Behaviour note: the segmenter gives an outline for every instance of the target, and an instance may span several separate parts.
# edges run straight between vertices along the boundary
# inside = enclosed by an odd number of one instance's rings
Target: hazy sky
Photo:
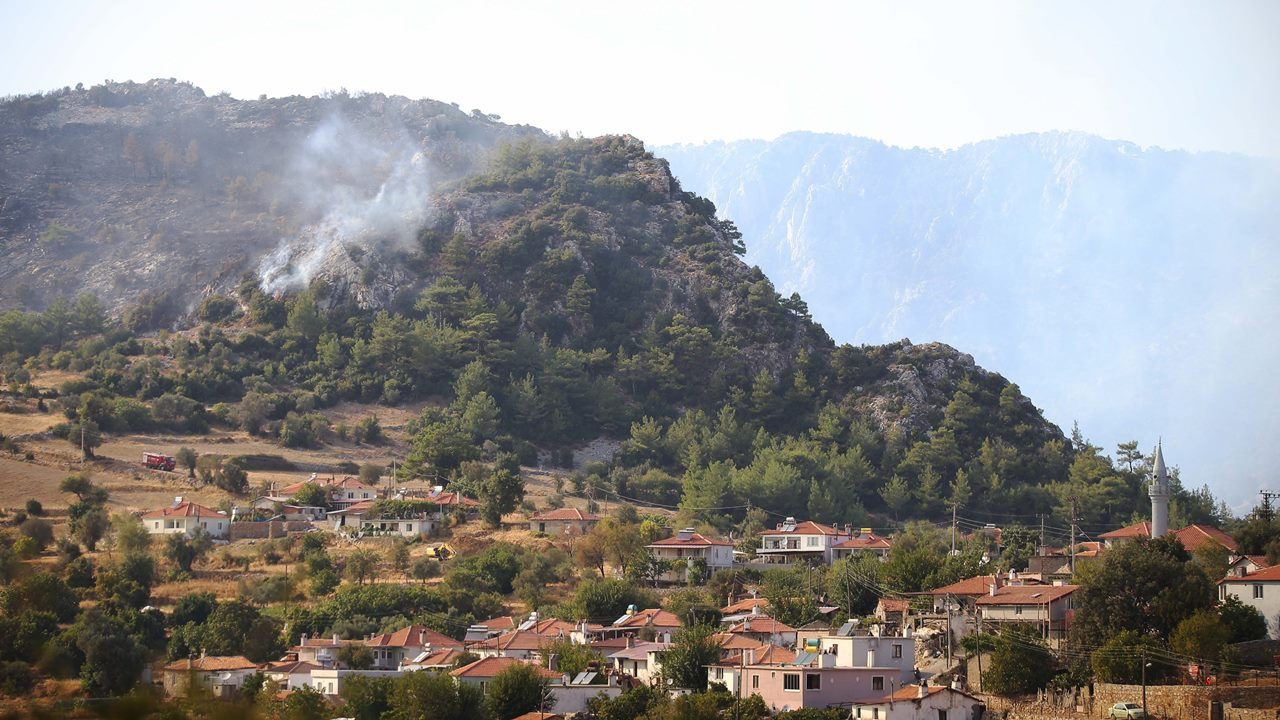
[[[1055,129],[1088,131],[1145,145],[1280,155],[1280,2],[902,2],[832,3],[774,2],[360,2],[24,2],[0,0],[0,94],[21,93],[83,83],[173,77],[240,97],[315,93],[342,87],[451,101],[554,131],[632,133],[652,144],[774,136],[794,129],[867,135],[896,145],[949,146],[1011,133]]]

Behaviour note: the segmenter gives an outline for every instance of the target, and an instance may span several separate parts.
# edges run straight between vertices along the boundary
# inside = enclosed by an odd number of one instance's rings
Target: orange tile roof
[[[518,665],[529,665],[536,668],[541,675],[550,679],[558,679],[562,675],[536,664],[515,658],[507,657],[487,657],[451,671],[450,676],[464,678],[481,678],[492,677],[509,668]]]
[[[365,643],[371,647],[424,647],[430,645],[433,649],[450,648],[464,648],[464,643],[424,626],[416,625],[411,625],[391,633],[376,635]]]
[[[164,666],[165,671],[184,671],[189,669],[207,672],[259,668],[259,664],[253,662],[242,656],[206,656],[190,660],[184,659],[175,660]],[[188,668],[188,662],[192,664]]]
[[[654,626],[659,627],[681,627],[683,624],[678,616],[668,611],[659,609],[645,609],[625,618],[621,618],[610,627],[617,628],[630,628]]]
[[[308,673],[312,670],[317,669],[322,669],[323,666],[304,661],[287,661],[285,662],[275,662],[271,663],[264,670],[269,673]]]
[[[217,511],[189,501],[185,501],[169,507],[145,513],[142,517],[147,518],[178,517],[216,517],[225,519],[227,516]]]
[[[1049,586],[1041,585],[1023,585],[1019,586],[1005,586],[997,589],[995,596],[987,595],[977,598],[977,605],[1043,605],[1071,594],[1078,588],[1074,585]]]
[[[695,547],[718,546],[732,546],[733,543],[719,538],[711,538],[695,532],[691,534],[688,538],[682,538],[678,535],[663,539],[650,544],[646,547]]]
[[[552,510],[534,514],[530,519],[533,521],[580,521],[593,522],[601,520],[601,516],[594,514],[584,512],[577,508],[567,507]]]
[[[470,644],[468,647],[472,649],[507,651],[513,650],[536,651],[562,637],[557,635],[540,633],[530,630],[516,630]],[[564,637],[568,637],[567,633]]]
[[[770,605],[768,599],[760,597],[754,597],[737,601],[721,609],[722,614],[729,615],[750,611],[756,607],[760,607],[762,611]]]
[[[492,631],[497,631],[514,629],[517,624],[513,616],[508,615],[491,618],[477,622],[476,625],[483,626]]]
[[[1246,583],[1251,582],[1276,581],[1280,581],[1280,565],[1259,570],[1259,571],[1242,576],[1230,576],[1218,581],[1219,583],[1228,582]]]
[[[833,549],[870,550],[886,550],[891,549],[891,542],[886,538],[873,534],[867,534],[858,536],[834,545]]]
[[[1209,542],[1215,542],[1234,553],[1238,548],[1237,544],[1231,536],[1216,528],[1208,526],[1194,524],[1172,532],[1189,552],[1195,550]]]
[[[790,530],[775,529],[762,532],[761,536],[785,535],[798,534],[817,534],[829,536],[837,536],[845,533],[832,526],[818,523],[811,521],[804,521],[795,525],[794,529]]]
[[[795,632],[795,629],[770,617],[761,615],[745,619],[729,628],[727,632],[732,633],[776,633]]]
[[[739,634],[731,634],[724,631],[713,636],[720,644],[723,651],[738,651],[763,647],[768,644],[751,637]]]
[[[910,606],[910,601],[906,599],[884,598],[880,598],[878,604],[886,613],[897,612],[905,612],[909,610]]]
[[[355,515],[360,515],[372,508],[376,501],[372,500],[364,500],[352,504],[338,510],[331,511],[326,514],[331,515],[348,514]]]
[[[466,651],[456,648],[449,648],[444,650],[432,653],[416,663],[413,658],[406,658],[401,661],[401,665],[418,665],[429,668],[440,667],[451,667],[458,656],[459,657]]]
[[[1100,534],[1098,537],[1105,539],[1116,539],[1136,537],[1151,537],[1151,524],[1145,520],[1119,529]]]
[[[964,579],[948,585],[927,592],[936,596],[945,595],[966,595],[973,596],[985,594],[989,591],[989,585],[997,581],[994,575],[981,575]]]

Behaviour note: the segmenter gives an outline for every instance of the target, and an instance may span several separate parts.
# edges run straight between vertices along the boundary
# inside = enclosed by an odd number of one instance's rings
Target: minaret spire
[[[1162,452],[1162,443],[1158,443],[1154,453],[1149,489],[1149,494],[1152,502],[1151,525],[1151,538],[1157,538],[1165,535],[1168,530],[1169,478]]]

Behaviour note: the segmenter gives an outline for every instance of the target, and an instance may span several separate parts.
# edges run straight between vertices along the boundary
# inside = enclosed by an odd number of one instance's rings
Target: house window
[[[892,647],[892,658],[898,659],[902,657],[902,646],[899,644],[894,644]]]
[[[821,674],[810,673],[806,675],[806,690],[817,690],[821,689]]]
[[[412,531],[413,527],[412,523],[406,523],[405,530],[408,531]]]
[[[1253,599],[1259,599],[1263,598],[1263,586],[1260,584],[1253,584]]]
[[[752,689],[759,689],[759,675],[752,675]]]
[[[799,673],[785,673],[783,679],[783,689],[787,691],[800,691],[800,677]]]
[[[947,710],[943,709],[937,709],[937,720],[948,720],[948,715]]]
[[[1021,615],[1023,610],[1022,606],[1015,606],[1014,610],[1014,614],[1017,615]]]
[[[884,676],[874,676],[872,679],[872,691],[884,691]]]
[[[715,674],[717,680],[722,680],[724,676],[724,672],[723,668],[717,668]]]
[[[818,537],[807,537],[807,545],[811,547],[816,547],[818,544]]]

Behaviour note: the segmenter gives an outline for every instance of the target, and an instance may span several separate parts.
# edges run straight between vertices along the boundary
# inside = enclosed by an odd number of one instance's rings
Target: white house
[[[142,518],[145,527],[150,534],[184,534],[192,536],[201,531],[215,539],[224,539],[229,535],[230,519],[226,514],[185,500],[181,497],[176,497],[173,504],[169,507],[145,513]]]
[[[285,661],[273,663],[263,670],[265,677],[278,683],[282,690],[294,690],[312,686],[312,671],[324,669],[319,665],[303,661]]]
[[[879,699],[855,703],[852,709],[852,720],[975,720],[983,716],[985,705],[979,698],[957,689],[945,686],[912,685],[904,686],[891,694]]]
[[[1219,581],[1219,599],[1224,600],[1229,596],[1235,597],[1243,603],[1257,609],[1267,621],[1269,638],[1280,640],[1280,566],[1275,566],[1240,576],[1229,576]]]
[[[530,531],[556,536],[565,535],[583,535],[589,532],[601,519],[599,515],[585,512],[577,508],[569,507],[563,507],[538,513],[531,516],[529,521]]]
[[[901,685],[914,680],[915,654],[915,639],[909,626],[904,628],[901,635],[880,635],[880,626],[874,626],[870,635],[837,635],[820,638],[820,653],[834,655],[836,667],[859,667],[890,668],[897,670],[896,685]]]
[[[756,550],[756,554],[769,561],[787,564],[805,560],[816,559],[828,564],[832,562],[834,555],[832,547],[850,539],[851,531],[810,521],[797,523],[794,517],[787,517],[783,523],[778,524],[774,530],[761,532],[761,547]]]
[[[666,582],[684,582],[688,580],[689,573],[695,564],[701,564],[705,571],[704,580],[719,570],[731,568],[733,564],[733,545],[729,541],[716,538],[710,538],[698,533],[692,528],[684,528],[672,537],[657,541],[648,545],[647,550],[652,558],[662,561],[684,562],[684,566],[663,574],[659,579]]]
[[[862,528],[849,539],[836,544],[832,546],[834,561],[853,555],[873,555],[882,560],[886,560],[891,549],[891,543],[887,538],[874,534],[870,528]]]
[[[323,694],[334,696],[339,695],[347,680],[352,677],[359,676],[375,678],[391,678],[398,677],[404,674],[402,670],[363,670],[323,668],[311,671],[311,686]]]
[[[626,647],[607,656],[608,659],[613,661],[615,669],[624,674],[628,675],[645,684],[654,684],[661,675],[661,653],[670,647],[670,643],[644,642],[637,642],[628,636]]]

